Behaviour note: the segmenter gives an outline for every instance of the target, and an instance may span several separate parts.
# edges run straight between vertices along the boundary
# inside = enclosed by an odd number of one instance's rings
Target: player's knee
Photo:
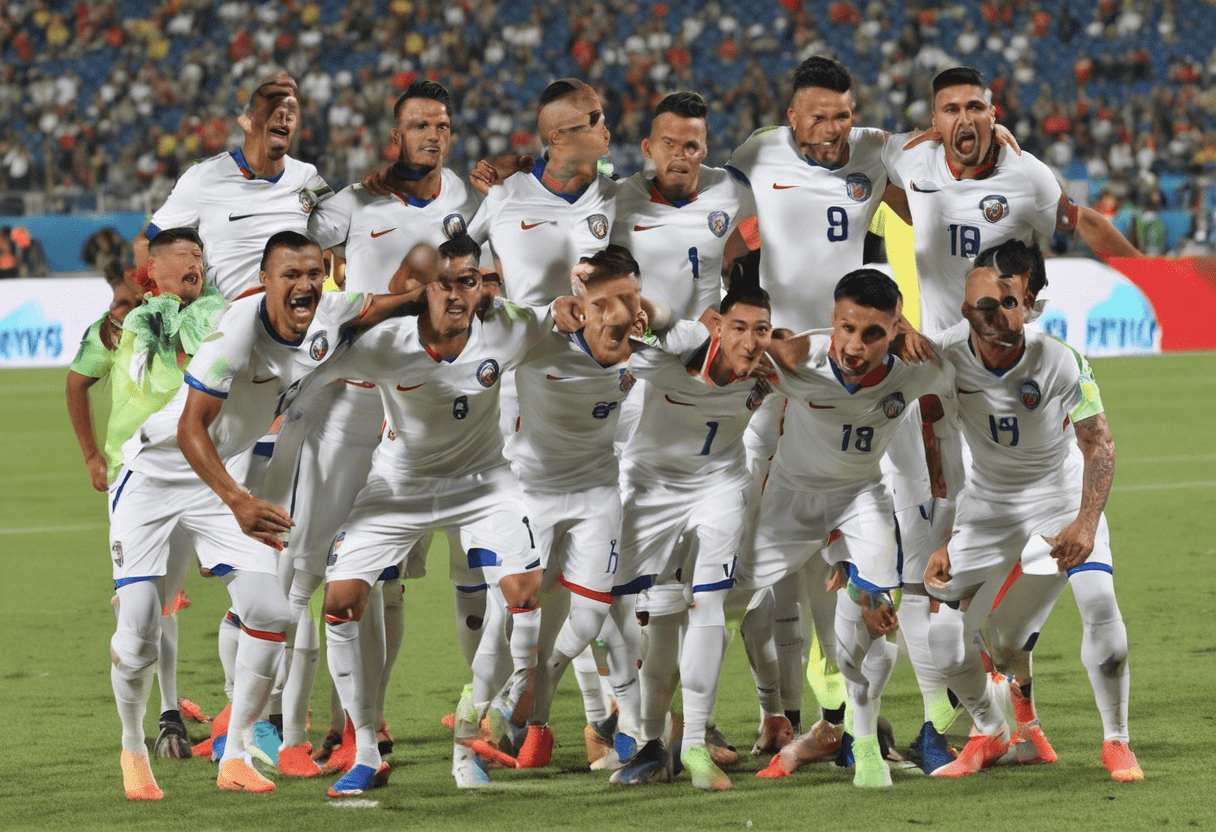
[[[682,615],[689,607],[684,586],[680,584],[667,584],[648,588],[637,596],[637,610],[639,615],[644,612],[651,617],[659,617],[671,615]]]
[[[727,594],[727,590],[716,590],[718,591],[693,592],[693,603],[689,610],[689,627],[725,625],[725,602]]]
[[[323,612],[327,620],[358,621],[362,618],[371,586],[361,580],[345,580],[327,584],[323,605]]]
[[[532,609],[538,605],[542,573],[540,569],[532,571],[505,576],[499,581],[499,587],[509,607],[516,609]]]
[[[273,633],[286,633],[292,623],[292,617],[290,609],[285,597],[260,597],[256,602],[248,605],[242,620],[245,629]]]
[[[567,622],[571,633],[579,644],[585,645],[590,643],[599,636],[605,620],[608,614],[608,605],[580,596],[574,595],[571,599],[571,604]]]
[[[122,666],[131,669],[140,670],[150,666],[156,662],[159,654],[159,625],[153,633],[151,629],[131,630],[120,625],[111,639],[110,646],[112,659]]]

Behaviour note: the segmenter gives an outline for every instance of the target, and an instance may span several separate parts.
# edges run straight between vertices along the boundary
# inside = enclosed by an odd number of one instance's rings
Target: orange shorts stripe
[[[570,591],[575,594],[597,601],[607,604],[611,604],[612,596],[610,592],[598,592],[570,582],[561,574],[559,577],[559,582]]]
[[[994,613],[1007,592],[1023,573],[1022,567],[1019,562],[1012,569],[994,600],[992,610]]]
[[[274,632],[257,630],[249,627],[242,623],[241,628],[247,634],[255,638],[272,642],[286,642],[286,632]]]

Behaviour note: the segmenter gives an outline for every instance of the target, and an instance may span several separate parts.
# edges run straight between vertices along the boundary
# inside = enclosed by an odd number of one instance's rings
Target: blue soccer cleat
[[[390,768],[387,763],[382,763],[378,769],[365,765],[356,765],[328,788],[326,793],[329,798],[344,798],[358,796],[371,789],[381,787],[388,783]]]
[[[613,773],[610,782],[623,785],[640,785],[657,780],[670,781],[672,776],[670,755],[660,740],[649,740],[625,766]]]

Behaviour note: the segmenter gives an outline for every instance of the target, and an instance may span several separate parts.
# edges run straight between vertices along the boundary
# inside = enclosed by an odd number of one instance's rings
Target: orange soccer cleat
[[[1144,774],[1134,754],[1125,742],[1118,740],[1107,740],[1103,743],[1101,759],[1103,764],[1111,773],[1112,779],[1118,782],[1132,782],[1144,779]]]
[[[137,754],[125,749],[120,754],[120,765],[122,772],[125,795],[128,800],[139,801],[150,801],[161,800],[164,796],[162,790],[158,786],[151,771],[149,759],[146,754]]]

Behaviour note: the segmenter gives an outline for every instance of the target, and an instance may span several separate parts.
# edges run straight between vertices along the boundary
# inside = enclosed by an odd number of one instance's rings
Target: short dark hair
[[[441,259],[453,260],[465,257],[472,257],[476,263],[480,263],[481,246],[467,234],[462,234],[446,241],[438,247],[438,254]]]
[[[627,247],[617,244],[611,244],[588,257],[580,258],[580,263],[586,263],[593,268],[592,274],[587,277],[584,283],[589,284],[602,280],[625,276],[632,276],[640,279],[640,266]]]
[[[553,102],[569,96],[581,90],[587,84],[577,79],[566,78],[553,81],[542,90],[539,99],[539,107],[543,107]]]
[[[805,88],[821,88],[840,93],[850,92],[851,86],[851,74],[843,64],[833,59],[821,56],[812,56],[801,63],[794,72],[793,89],[794,94]]]
[[[271,255],[276,249],[285,248],[297,251],[311,247],[321,250],[320,244],[314,239],[306,234],[290,230],[284,230],[276,233],[267,240],[263,252],[260,264],[260,270],[265,271]]]
[[[706,119],[709,109],[704,98],[698,93],[691,91],[679,91],[668,95],[661,100],[654,112],[655,118],[664,113],[670,113],[685,118],[693,118]]]
[[[950,87],[963,85],[970,86],[976,86],[986,89],[986,82],[984,76],[979,70],[969,67],[959,67],[945,68],[934,77],[932,84],[934,97],[942,90]]]
[[[412,82],[397,100],[394,106],[393,113],[394,123],[399,120],[401,110],[407,101],[414,98],[424,98],[440,102],[444,105],[448,115],[452,116],[452,105],[451,94],[445,86],[437,82],[425,79],[420,79]]]
[[[996,246],[992,246],[982,251],[975,261],[975,267],[991,267],[1001,276],[1028,274],[1028,289],[1034,297],[1047,285],[1047,278],[1044,258],[1039,248],[1014,238]]]
[[[834,301],[849,300],[862,307],[873,308],[891,314],[895,313],[902,298],[902,294],[894,280],[883,272],[870,268],[861,268],[848,273],[839,280],[834,291]]]
[[[729,288],[719,306],[719,312],[724,315],[735,303],[742,303],[771,311],[771,303],[768,293],[760,287],[759,267],[761,251],[755,250],[737,259],[732,263],[729,275]]]
[[[196,229],[189,227],[175,227],[161,230],[149,241],[148,250],[151,256],[158,251],[177,242],[183,241],[194,243],[203,249],[203,243]]]

